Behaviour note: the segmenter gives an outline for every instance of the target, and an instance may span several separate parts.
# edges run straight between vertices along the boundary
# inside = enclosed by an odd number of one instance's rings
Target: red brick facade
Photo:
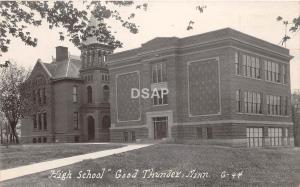
[[[57,47],[57,58],[51,63],[37,62],[28,81],[33,99],[32,110],[22,121],[22,142],[63,142],[96,141],[131,142],[143,140],[164,139],[181,143],[218,144],[257,147],[255,146],[278,146],[293,145],[293,124],[291,118],[289,68],[290,55],[288,50],[267,42],[231,29],[227,28],[211,32],[184,38],[156,38],[144,44],[139,48],[109,55],[112,50],[107,46],[91,41],[82,49],[81,59],[70,57],[64,47]],[[132,98],[131,93],[132,88],[141,90],[147,88],[153,98]],[[163,89],[168,89],[169,93],[163,98],[157,97],[163,95]],[[41,93],[46,102],[40,101],[37,92]],[[152,90],[159,90],[158,95],[152,95]]]
[[[22,120],[21,133],[21,140],[26,143],[64,142],[101,141],[109,141],[110,115],[109,100],[109,79],[108,70],[105,66],[104,61],[104,57],[112,50],[102,45],[91,44],[82,49],[82,59],[69,55],[66,47],[57,47],[56,59],[50,63],[37,62],[27,82],[30,92],[32,103],[30,112]],[[38,91],[42,94],[42,102],[39,101]]]
[[[289,144],[293,145],[293,124],[291,120],[290,99],[289,64],[291,57],[288,50],[231,29],[228,28],[185,38],[156,38],[144,44],[139,48],[111,55],[108,60],[109,69],[111,78],[110,83],[111,93],[110,97],[112,125],[111,132],[112,141],[127,141],[139,139],[155,139],[158,129],[163,133],[167,131],[166,138],[179,142],[212,143],[225,143],[243,145],[273,146]],[[150,89],[157,88],[168,88],[167,104],[155,105],[153,99],[146,99],[142,98],[130,99],[130,88],[146,88]],[[153,83],[153,77],[157,72],[166,76],[165,80],[158,83]],[[153,71],[153,67],[157,67],[156,63],[162,65],[164,73]],[[240,111],[237,111],[237,91],[240,91]],[[154,125],[154,120],[164,116],[167,122],[157,122],[158,125]],[[269,66],[270,61],[270,71],[268,74]]]

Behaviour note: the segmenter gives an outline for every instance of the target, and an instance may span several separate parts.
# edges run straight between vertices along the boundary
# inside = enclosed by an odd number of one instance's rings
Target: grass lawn
[[[113,145],[105,144],[25,144],[23,145],[11,145],[7,148],[4,146],[0,146],[0,170],[29,164],[61,158],[78,155],[93,152],[109,149],[118,148],[122,145],[112,144]]]
[[[60,169],[66,172],[69,170],[72,172],[72,179],[68,179],[48,178],[52,175],[50,171],[11,180],[2,183],[2,186],[281,186],[299,186],[300,182],[300,148],[258,149],[232,148],[217,146],[192,145],[158,144],[152,146],[120,154],[93,160],[88,160],[72,165],[61,168]],[[181,172],[178,178],[147,178],[143,178],[143,171],[151,168],[155,171],[160,172],[171,170]],[[93,173],[101,172],[104,167],[106,170],[102,178],[94,179],[77,179],[80,172],[89,170]],[[139,170],[136,178],[117,179],[115,174],[119,169],[123,169],[123,173],[134,172],[135,168]],[[187,177],[189,172],[195,169],[198,173],[207,172],[208,176],[207,178],[200,175],[200,178]],[[234,179],[232,175],[228,175],[224,178],[221,177],[223,170],[230,174],[243,172],[238,180],[237,175]],[[106,171],[111,168],[111,171]]]

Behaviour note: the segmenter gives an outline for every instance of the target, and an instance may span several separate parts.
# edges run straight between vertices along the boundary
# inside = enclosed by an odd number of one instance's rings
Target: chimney
[[[67,60],[68,58],[68,48],[63,46],[57,46],[56,49],[56,62],[63,61],[63,60]]]

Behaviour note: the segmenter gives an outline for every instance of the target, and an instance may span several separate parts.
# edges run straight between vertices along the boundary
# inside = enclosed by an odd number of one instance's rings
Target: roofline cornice
[[[165,48],[157,49],[149,51],[138,53],[133,56],[126,58],[122,58],[115,60],[109,61],[106,63],[113,65],[120,63],[123,63],[127,61],[139,59],[144,57],[148,55],[155,54],[163,52],[178,50],[191,49],[208,45],[219,44],[227,41],[238,42],[243,45],[252,47],[264,52],[265,53],[278,56],[285,59],[286,60],[290,60],[294,57],[293,56],[284,54],[274,51],[271,50],[267,48],[261,47],[257,45],[252,44],[234,37],[228,37],[220,39],[199,43],[182,46],[173,46]],[[236,45],[233,43],[227,43],[224,47],[226,46],[231,47]],[[144,47],[139,47],[140,51],[142,51]]]
[[[81,78],[75,78],[67,77],[63,77],[61,78],[52,78],[51,80],[53,83],[61,81],[80,81],[80,82],[84,80]]]

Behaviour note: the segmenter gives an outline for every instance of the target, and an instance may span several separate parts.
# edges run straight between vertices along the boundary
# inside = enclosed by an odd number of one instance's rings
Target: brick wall
[[[115,132],[115,127],[127,129],[125,127],[146,125],[148,128],[152,128],[151,120],[145,121],[146,113],[158,111],[172,111],[172,138],[184,140],[195,140],[195,128],[200,127],[205,128],[210,126],[213,130],[213,135],[214,139],[234,140],[245,145],[246,133],[247,126],[272,127],[288,127],[292,131],[290,112],[288,105],[288,116],[271,116],[267,115],[265,98],[267,94],[286,96],[290,96],[290,83],[286,84],[282,84],[266,82],[262,76],[262,80],[258,80],[235,75],[235,52],[242,54],[246,53],[253,54],[262,61],[265,59],[287,64],[287,69],[289,69],[289,62],[290,58],[288,50],[231,29],[220,30],[195,36],[187,37],[182,39],[174,38],[156,38],[142,45],[140,48],[115,54],[110,57],[108,62],[111,76],[113,77],[110,84],[112,89],[111,96],[111,109],[113,125],[112,134],[116,133],[120,133],[121,129]],[[166,64],[167,70],[167,86],[170,92],[168,96],[168,105],[162,106],[153,106],[150,100],[142,100],[140,106],[142,113],[140,121],[122,122],[115,121],[116,115],[116,91],[115,89],[117,80],[113,78],[118,74],[125,74],[134,71],[140,71],[141,88],[147,87],[151,87],[151,66],[155,63],[162,63]],[[242,91],[254,91],[263,93],[263,114],[253,114],[237,113],[236,108],[236,92],[239,88]],[[120,84],[121,88],[127,84]],[[262,71],[261,74],[265,74],[261,66]],[[112,135],[116,137],[119,135]]]

